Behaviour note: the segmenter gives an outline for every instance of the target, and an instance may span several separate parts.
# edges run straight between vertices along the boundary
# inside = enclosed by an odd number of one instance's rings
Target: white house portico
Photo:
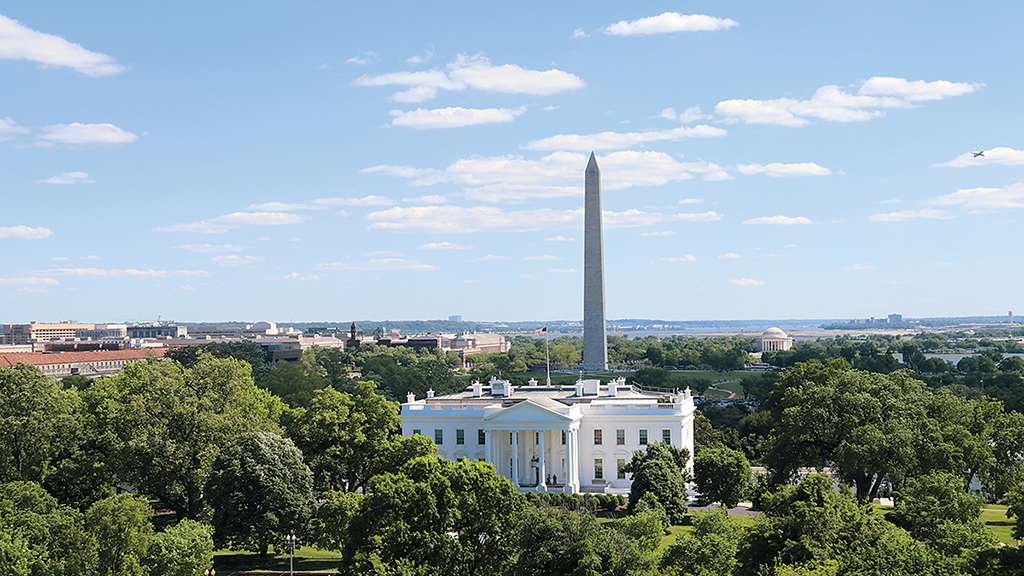
[[[440,456],[451,459],[472,459],[491,463],[497,471],[522,490],[581,492],[627,492],[632,482],[627,474],[619,472],[619,467],[631,458],[633,451],[645,449],[648,443],[666,441],[689,450],[692,457],[694,404],[689,390],[673,394],[644,392],[620,379],[603,386],[598,380],[581,380],[572,385],[540,386],[533,380],[529,386],[515,388],[507,381],[492,378],[488,385],[475,383],[462,392],[435,397],[431,391],[425,399],[417,400],[411,395],[402,408],[403,435],[422,434],[434,439]]]

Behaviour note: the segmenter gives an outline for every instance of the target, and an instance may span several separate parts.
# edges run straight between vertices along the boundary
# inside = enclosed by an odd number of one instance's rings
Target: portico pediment
[[[484,422],[493,425],[520,423],[543,423],[563,425],[574,420],[570,416],[540,405],[530,400],[526,400],[483,417]]]

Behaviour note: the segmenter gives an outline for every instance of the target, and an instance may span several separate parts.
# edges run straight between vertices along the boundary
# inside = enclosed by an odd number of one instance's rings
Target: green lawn
[[[289,557],[286,552],[282,555],[273,555],[277,551],[272,548],[271,553],[265,558],[261,559],[256,553],[230,550],[222,550],[215,552],[214,567],[219,572],[225,573],[243,571],[252,571],[256,570],[278,572],[289,570]],[[337,568],[341,555],[337,553],[319,550],[311,547],[296,548],[294,568],[296,571],[333,573]]]
[[[1000,542],[1010,545],[1015,545],[1017,541],[1013,538],[1012,534],[1015,523],[1015,519],[1007,518],[1004,510],[982,510],[981,516],[986,525],[996,538]],[[996,506],[990,506],[986,505],[986,508],[993,508]]]

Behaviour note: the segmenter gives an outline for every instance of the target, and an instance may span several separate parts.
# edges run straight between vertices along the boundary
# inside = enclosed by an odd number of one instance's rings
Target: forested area
[[[791,353],[807,355],[784,373],[753,373],[742,382],[743,391],[762,400],[760,405],[704,406],[696,424],[696,452],[691,470],[684,450],[658,443],[635,455],[624,469],[634,481],[627,505],[608,495],[520,494],[487,464],[439,460],[428,437],[401,437],[398,400],[433,388],[438,394],[464,388],[466,378],[482,376],[543,353],[543,339],[516,339],[511,353],[477,363],[470,374],[458,374],[449,355],[370,346],[351,351],[310,349],[299,364],[264,365],[258,345],[183,347],[164,361],[142,361],[109,378],[51,380],[30,365],[0,369],[0,574],[43,576],[73,574],[196,575],[212,565],[214,549],[250,550],[260,555],[281,552],[286,534],[297,534],[301,545],[336,552],[342,574],[732,574],[739,575],[926,574],[1024,574],[1024,557],[1016,546],[999,546],[980,518],[983,505],[1006,503],[1013,521],[1024,515],[1024,418],[1013,403],[1024,363],[985,354],[939,372],[906,347],[925,343],[877,337],[858,341],[841,338],[802,343]],[[634,380],[675,372],[664,368],[750,346],[746,339],[615,339],[609,341],[619,358],[644,361]],[[762,515],[742,520],[723,511],[741,501],[752,501]],[[906,367],[880,360],[896,347],[906,353]],[[704,513],[688,508],[686,484],[693,486]],[[894,497],[896,506],[887,512],[871,504],[878,496]],[[808,469],[829,469],[831,476],[799,473]],[[751,475],[751,464],[766,467],[768,475]],[[112,495],[112,487],[138,492]]]

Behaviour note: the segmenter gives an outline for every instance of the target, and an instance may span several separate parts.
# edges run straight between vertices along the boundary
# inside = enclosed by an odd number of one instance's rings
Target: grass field
[[[242,571],[254,571],[287,572],[289,568],[289,557],[286,553],[282,555],[273,555],[273,551],[265,558],[261,559],[256,553],[240,551],[223,550],[215,552],[214,567],[218,572],[225,574]],[[319,550],[309,547],[296,548],[294,567],[295,571],[333,573],[337,568],[341,554]]]

